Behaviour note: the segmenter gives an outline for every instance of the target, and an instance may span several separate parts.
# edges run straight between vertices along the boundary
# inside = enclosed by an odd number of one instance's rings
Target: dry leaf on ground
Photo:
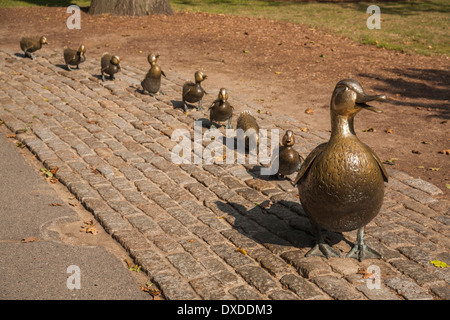
[[[96,235],[98,232],[97,228],[94,225],[94,221],[92,220],[88,220],[90,221],[84,221],[84,226],[81,226],[80,232],[90,233],[94,235]]]
[[[32,237],[29,237],[22,239],[22,242],[25,243],[37,241],[37,238],[34,236],[30,236]]]

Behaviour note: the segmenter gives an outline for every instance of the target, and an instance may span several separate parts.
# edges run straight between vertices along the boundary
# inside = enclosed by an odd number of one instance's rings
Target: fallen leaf
[[[441,169],[439,168],[429,168],[429,170],[434,171],[438,171]]]
[[[359,274],[363,276],[363,279],[367,279],[371,278],[374,274],[375,273],[368,273],[366,268],[359,268],[357,272],[357,274]]]
[[[87,120],[87,123],[92,124],[96,124],[99,122],[96,120]]]
[[[50,113],[44,113],[44,115],[50,117],[54,115]]]
[[[14,134],[9,134],[5,136],[8,138],[16,138],[16,135]]]
[[[51,206],[61,206],[59,207],[63,206],[63,204],[57,203],[52,203],[48,205]]]
[[[420,142],[423,144],[430,144],[432,143],[425,141]]]
[[[152,283],[146,283],[145,286],[141,286],[140,289],[143,291],[148,293],[153,296],[157,296],[161,294],[161,291],[155,287],[154,287]]]
[[[386,164],[393,165],[396,163],[394,162],[398,160],[398,158],[392,158],[387,160],[383,163]]]
[[[308,114],[313,114],[314,113],[314,109],[309,108],[305,110],[305,113]]]
[[[362,132],[375,132],[375,129],[373,127],[369,127],[371,128],[363,129]]]
[[[81,227],[80,232],[90,233],[94,235],[96,235],[98,232],[97,228],[94,225],[94,221],[92,220],[88,220],[83,222],[85,225]]]
[[[308,128],[304,127],[299,129],[301,130],[299,131],[303,132],[307,132],[308,130]]]
[[[37,238],[34,236],[30,236],[32,237],[29,237],[22,239],[22,242],[25,243],[37,241]]]
[[[446,186],[447,189],[450,189],[450,184],[447,183]]]
[[[239,248],[238,248],[235,250],[245,255],[247,255],[247,251],[243,249]]]
[[[389,134],[392,134],[393,130],[391,129],[387,129],[385,132]]]
[[[140,272],[141,270],[141,266],[139,265],[134,265],[126,259],[123,260],[125,261],[127,265],[129,270],[131,271]]]
[[[417,154],[421,154],[421,152],[417,150],[412,150],[412,153]]]
[[[446,268],[450,266],[444,262],[437,260],[433,260],[429,262],[434,265],[435,267],[442,268]]]
[[[450,149],[445,149],[447,150],[442,150],[438,152],[442,154],[449,155],[450,153]]]

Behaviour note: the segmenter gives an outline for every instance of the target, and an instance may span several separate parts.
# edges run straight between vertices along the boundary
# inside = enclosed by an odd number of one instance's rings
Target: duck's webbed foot
[[[327,259],[331,257],[341,257],[340,254],[327,244],[323,238],[322,234],[319,227],[313,223],[313,229],[315,236],[316,240],[316,244],[312,249],[307,252],[305,256],[307,257],[311,256],[315,256],[326,257]]]
[[[340,254],[324,242],[325,243],[319,243],[315,245],[312,249],[307,252],[305,256],[307,257],[312,256],[318,256],[327,258],[327,259],[331,257],[341,257]]]
[[[201,100],[198,102],[198,106],[197,111],[203,111],[204,110],[202,106],[202,101]]]
[[[35,58],[35,57],[31,52],[25,51],[25,57],[27,57],[31,59],[32,60],[36,59]]]
[[[365,245],[364,242],[364,228],[362,228],[358,230],[357,240],[355,245],[352,249],[346,256],[346,258],[355,258],[361,261],[366,258],[372,258],[377,259],[381,258],[381,254],[380,254],[371,248]]]

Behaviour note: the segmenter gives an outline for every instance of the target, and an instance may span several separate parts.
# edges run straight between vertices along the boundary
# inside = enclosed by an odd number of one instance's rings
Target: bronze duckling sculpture
[[[346,257],[358,258],[361,262],[365,257],[376,258],[382,257],[378,253],[364,244],[364,228],[378,213],[382,205],[384,194],[384,182],[388,182],[388,176],[382,163],[376,154],[366,145],[359,140],[355,133],[353,123],[355,115],[362,109],[378,112],[382,111],[365,103],[371,101],[385,99],[385,95],[367,95],[363,90],[359,82],[352,79],[338,81],[333,93],[330,104],[331,124],[332,129],[329,141],[318,146],[308,155],[300,169],[294,183],[298,185],[300,201],[311,222],[316,240],[316,245],[305,255],[341,256],[324,241],[321,233],[321,229],[337,232],[343,232],[358,230],[356,243]]]
[[[202,105],[202,100],[204,95],[208,93],[202,88],[201,83],[203,81],[207,78],[207,75],[200,71],[195,71],[195,82],[190,81],[186,82],[183,86],[182,99],[183,103],[184,111],[187,112],[187,107],[186,102],[193,103],[198,102],[198,106],[197,110],[203,110]]]
[[[48,44],[47,40],[45,36],[43,36],[37,41],[35,40],[30,38],[22,37],[20,41],[20,46],[24,53],[25,57],[29,57],[34,61],[35,57],[32,53],[42,48],[42,45],[46,45]]]
[[[220,122],[228,120],[226,127],[227,130],[232,128],[231,122],[233,113],[233,107],[228,101],[228,93],[225,88],[221,88],[219,91],[218,97],[212,104],[209,108],[210,112],[210,116],[211,128],[216,128],[213,121]]]
[[[102,81],[105,81],[105,77],[104,75],[105,73],[109,75],[111,80],[115,80],[114,74],[118,73],[121,69],[120,64],[120,58],[117,56],[113,56],[108,53],[104,53],[101,58],[101,71]]]
[[[238,141],[245,137],[245,146],[247,147],[251,146],[249,138],[256,142],[255,147],[259,146],[259,126],[256,120],[249,112],[250,111],[244,110],[246,111],[241,112],[237,120],[237,135]]]
[[[152,95],[156,94],[159,92],[161,84],[161,76],[166,77],[165,73],[156,62],[159,56],[160,55],[150,54],[148,56],[148,61],[151,66],[143,81],[141,83],[144,93],[147,91]]]
[[[66,64],[68,70],[70,71],[72,70],[71,65],[76,66],[78,70],[79,68],[79,64],[85,61],[86,59],[85,54],[86,50],[84,45],[82,43],[79,48],[78,50],[67,48],[64,51],[64,60]]]
[[[298,152],[292,148],[295,143],[295,138],[292,130],[287,130],[285,134],[282,139],[282,144],[279,150],[278,159],[279,163],[278,176],[279,178],[283,178],[299,170],[301,162],[301,158]]]

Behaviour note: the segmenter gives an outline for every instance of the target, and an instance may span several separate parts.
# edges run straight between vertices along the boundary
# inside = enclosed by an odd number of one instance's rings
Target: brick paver
[[[13,50],[2,50],[0,54],[0,118],[49,170],[58,168],[56,176],[130,254],[168,299],[449,299],[450,268],[437,268],[429,263],[432,259],[450,263],[449,203],[440,197],[442,191],[425,181],[391,169],[382,212],[366,227],[367,243],[383,255],[383,260],[324,259],[317,257],[303,257],[313,242],[309,223],[299,203],[297,189],[287,180],[273,180],[258,176],[258,166],[237,164],[173,164],[170,151],[178,142],[170,140],[174,130],[184,128],[194,137],[194,120],[207,119],[209,114],[193,111],[186,115],[176,106],[181,106],[181,86],[186,80],[169,71],[162,85],[163,95],[152,97],[140,93],[140,82],[146,72],[126,63],[114,82],[102,83],[99,77],[99,61],[91,57],[77,71],[67,72],[62,65],[62,52],[42,50],[35,61],[24,59]],[[294,130],[297,149],[304,157],[318,144],[327,140],[328,132],[301,132],[300,128],[307,126],[292,118],[265,112],[261,107],[245,101],[245,97],[229,92],[237,111],[248,110],[257,118],[262,129]],[[348,252],[357,232],[338,234],[327,232],[326,236],[337,250]],[[379,266],[381,279],[380,288],[370,289],[361,270],[371,265]],[[213,100],[218,89],[209,88],[204,106]],[[203,152],[208,144],[193,147],[193,152]]]

